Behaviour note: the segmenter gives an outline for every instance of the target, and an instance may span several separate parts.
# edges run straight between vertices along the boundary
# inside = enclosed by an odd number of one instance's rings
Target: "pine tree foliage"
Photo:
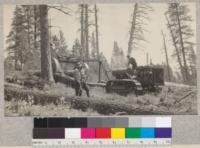
[[[134,8],[131,20],[131,25],[129,33],[130,34],[128,44],[128,49],[127,54],[129,55],[131,54],[133,50],[137,50],[143,48],[142,44],[147,41],[146,40],[144,36],[144,35],[147,30],[146,31],[145,27],[148,23],[149,19],[149,15],[148,17],[149,12],[153,11],[152,7],[150,5],[143,3],[135,3],[134,6]]]
[[[77,39],[75,39],[74,44],[72,48],[72,53],[73,57],[81,58],[81,45],[79,40]]]
[[[97,59],[97,55],[98,57],[97,52],[96,42],[95,35],[96,34],[92,33],[91,40],[91,58],[96,59]]]
[[[122,49],[119,47],[117,42],[116,41],[114,42],[113,53],[111,59],[111,68],[114,69],[118,69],[126,67],[126,62],[124,54],[123,49]]]
[[[39,25],[38,27],[39,22],[38,17],[39,19],[38,9],[36,6],[28,5],[17,5],[13,14],[13,17],[11,26],[11,30],[8,36],[7,37],[7,45],[8,58],[12,57],[15,69],[18,70],[23,70],[24,66],[25,63],[29,62],[30,58],[33,57],[34,53],[35,53],[39,46],[39,38],[38,40],[39,32]]]
[[[80,37],[81,45],[81,56],[83,59],[87,59],[90,58],[90,29],[91,25],[93,24],[91,19],[91,15],[93,12],[93,11],[90,5],[86,4],[80,4],[78,8],[78,12],[80,15],[79,20],[80,18],[80,29],[79,29],[81,33]]]
[[[66,56],[66,57],[70,56],[70,52],[69,52],[65,37],[64,38],[64,33],[60,30],[58,35],[53,35],[52,37],[52,41],[55,46],[55,50],[57,55],[61,57],[62,56]]]
[[[190,47],[194,45],[194,44],[191,39],[194,37],[194,33],[190,25],[191,22],[193,21],[191,16],[189,14],[190,9],[189,9],[187,5],[184,5],[180,3],[170,3],[167,10],[166,14],[168,21],[168,27],[170,30],[173,42],[175,42],[173,44],[175,48],[173,56],[174,58],[175,56],[178,60],[180,69],[183,79],[184,82],[187,83],[191,80],[191,74],[193,73],[194,69],[188,68],[192,66],[191,65],[195,64],[195,61],[188,57],[194,57],[195,55],[194,49]],[[182,64],[182,69],[181,67]]]

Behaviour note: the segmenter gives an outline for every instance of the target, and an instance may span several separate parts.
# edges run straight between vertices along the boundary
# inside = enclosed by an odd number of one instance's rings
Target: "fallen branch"
[[[194,93],[192,92],[190,92],[181,98],[175,101],[175,104],[179,103],[185,99],[192,94]]]

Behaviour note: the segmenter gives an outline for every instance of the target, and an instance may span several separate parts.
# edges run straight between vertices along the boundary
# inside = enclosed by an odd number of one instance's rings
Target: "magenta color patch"
[[[95,138],[95,128],[81,128],[81,137],[82,139]]]

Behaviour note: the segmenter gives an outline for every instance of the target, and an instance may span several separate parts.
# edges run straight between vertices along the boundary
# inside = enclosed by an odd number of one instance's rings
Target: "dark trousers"
[[[81,96],[82,93],[81,82],[76,80],[75,83],[75,95],[77,96]]]
[[[84,89],[86,91],[87,97],[90,97],[89,88],[86,82],[84,81],[79,82],[81,81],[75,81],[75,92],[76,96],[81,96],[82,94],[82,89]]]
[[[86,82],[84,81],[82,81],[81,84],[82,88],[86,91],[87,97],[90,97],[89,88]]]

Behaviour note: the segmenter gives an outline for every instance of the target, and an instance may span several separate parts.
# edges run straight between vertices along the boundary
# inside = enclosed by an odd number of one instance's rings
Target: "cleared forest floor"
[[[41,98],[43,93],[54,97],[50,99],[44,104],[40,100],[36,103],[31,94],[28,100],[24,96],[14,95],[17,93],[6,95],[10,92],[5,90],[5,115],[8,116],[90,116],[113,115],[123,115],[146,114],[197,114],[197,92],[196,87],[186,87],[168,86],[164,86],[161,92],[157,94],[153,93],[147,93],[143,95],[139,96],[135,96],[135,94],[128,94],[127,96],[123,96],[116,94],[107,94],[103,88],[98,87],[94,87],[90,88],[91,96],[90,98],[87,98],[84,91],[82,98],[74,96],[74,89],[71,88],[59,83],[58,83],[50,87],[46,87],[44,91],[40,91],[34,88],[32,89],[26,89],[30,92],[42,93]],[[44,98],[44,97],[39,99],[45,100],[49,98]],[[58,102],[53,100],[58,97]],[[13,85],[14,88],[18,87],[18,85]],[[23,88],[18,88],[20,94],[20,89],[25,89]]]

